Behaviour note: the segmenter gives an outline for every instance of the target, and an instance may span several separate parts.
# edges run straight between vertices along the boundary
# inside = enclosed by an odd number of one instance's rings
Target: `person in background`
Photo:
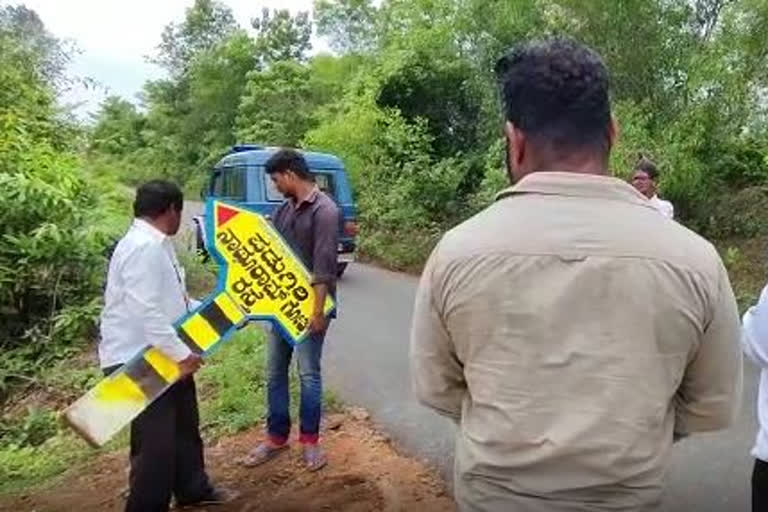
[[[667,222],[635,189],[621,180],[609,176],[608,161],[617,131],[610,112],[607,69],[596,52],[572,40],[559,38],[520,44],[499,60],[496,69],[504,106],[508,172],[515,185],[499,194],[495,204],[445,234],[429,258],[421,277],[414,308],[410,353],[413,390],[422,403],[458,424],[455,459],[455,497],[462,512],[657,511],[674,437],[729,427],[738,412],[743,381],[739,315],[727,273],[715,247],[678,223]]]
[[[100,324],[99,356],[102,369],[106,375],[113,373],[147,345],[153,345],[178,363],[184,376],[152,403],[131,423],[129,491],[125,511],[130,512],[164,512],[169,510],[172,495],[179,506],[213,505],[227,503],[237,498],[237,492],[212,486],[205,471],[203,445],[199,431],[199,419],[195,383],[192,375],[202,366],[202,359],[191,351],[177,335],[172,323],[192,308],[185,286],[184,272],[177,259],[171,239],[179,230],[184,197],[177,185],[155,179],[138,187],[133,207],[135,218],[129,230],[116,246],[110,260],[105,293],[105,303]]]
[[[671,202],[658,198],[658,170],[654,163],[648,159],[642,156],[635,166],[631,182],[634,187],[647,198],[652,205],[666,217],[670,219],[674,219],[674,208]]]
[[[768,510],[768,285],[762,291],[757,304],[747,310],[743,317],[743,332],[742,341],[745,354],[760,368],[760,380],[757,403],[759,428],[751,454],[755,459],[751,482],[752,490],[752,508],[754,512]]]
[[[251,467],[262,464],[283,452],[288,446],[291,424],[289,402],[289,369],[292,357],[296,353],[300,381],[299,440],[303,447],[303,460],[310,471],[319,470],[327,464],[326,456],[319,443],[319,433],[322,410],[322,389],[321,356],[329,321],[323,312],[327,295],[335,296],[337,273],[337,254],[340,213],[336,203],[318,188],[303,156],[297,150],[281,149],[266,162],[265,170],[279,191],[287,199],[274,214],[273,221],[274,226],[311,272],[314,295],[314,309],[310,322],[310,337],[294,347],[269,325],[267,329],[267,396],[268,400],[267,439],[254,448],[241,462],[246,466]]]

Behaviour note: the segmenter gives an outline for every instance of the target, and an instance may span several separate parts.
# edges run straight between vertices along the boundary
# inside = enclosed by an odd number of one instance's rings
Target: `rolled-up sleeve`
[[[433,276],[437,258],[437,248],[428,261],[421,278],[416,297],[413,315],[410,344],[410,362],[413,391],[420,402],[439,413],[456,421],[460,419],[462,402],[466,389],[462,365],[459,359],[439,308],[434,299]]]
[[[725,268],[720,263],[720,271],[714,299],[711,321],[704,331],[699,348],[689,363],[676,398],[676,432],[683,434],[726,428],[733,423],[740,409],[743,377],[743,359],[740,346],[741,329],[736,302]]]
[[[314,218],[314,242],[312,259],[313,263],[312,274],[312,284],[325,284],[331,286],[335,284],[337,277],[337,258],[338,236],[340,221],[339,209],[334,204],[324,204],[315,211]]]

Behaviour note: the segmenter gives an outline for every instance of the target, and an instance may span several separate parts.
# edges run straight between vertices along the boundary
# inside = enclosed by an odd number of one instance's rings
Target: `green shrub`
[[[707,215],[702,227],[704,234],[715,239],[724,239],[736,237],[745,238],[768,234],[768,187],[764,186],[757,186],[734,192],[719,194],[706,201],[702,215]]]
[[[58,421],[57,416],[53,411],[36,408],[29,408],[25,416],[11,420],[0,420],[0,445],[13,445],[21,447],[27,446],[36,447],[41,445],[56,434],[58,430]]]

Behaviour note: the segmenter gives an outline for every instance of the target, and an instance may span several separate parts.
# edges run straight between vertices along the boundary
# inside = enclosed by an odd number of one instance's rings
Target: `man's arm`
[[[461,407],[466,388],[462,364],[457,356],[455,347],[446,328],[441,312],[434,300],[433,275],[438,248],[434,250],[423,272],[417,292],[413,316],[410,345],[410,359],[412,386],[415,394],[421,403],[437,412],[458,422],[461,417]]]
[[[315,298],[312,317],[310,325],[312,332],[318,333],[324,331],[327,326],[327,321],[324,314],[325,301],[329,290],[336,282],[338,264],[337,259],[338,233],[340,222],[340,211],[335,207],[322,207],[315,212],[314,225],[314,235],[312,281]]]
[[[148,245],[137,250],[125,264],[124,276],[126,284],[126,290],[131,306],[136,308],[137,315],[142,319],[146,340],[174,360],[179,362],[189,357],[193,352],[180,340],[172,324],[177,319],[170,319],[163,313],[161,305],[163,294],[168,292],[164,288],[164,283],[159,273],[161,269],[169,265],[168,257],[159,245]]]
[[[736,301],[725,269],[720,261],[719,277],[713,304],[713,310],[710,323],[705,329],[697,352],[687,366],[683,380],[676,397],[676,418],[675,431],[679,434],[716,430],[728,427],[734,420],[738,412],[741,402],[743,374],[743,364],[739,341],[741,332]]]

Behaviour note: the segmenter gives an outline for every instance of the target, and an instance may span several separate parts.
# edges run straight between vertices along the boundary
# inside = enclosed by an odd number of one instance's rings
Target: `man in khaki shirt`
[[[674,436],[725,428],[732,422],[739,407],[742,375],[737,308],[726,271],[713,246],[681,225],[663,217],[630,185],[608,176],[607,161],[616,133],[609,107],[607,70],[597,54],[571,40],[557,39],[520,45],[499,61],[496,69],[505,106],[508,168],[516,185],[500,194],[495,204],[445,235],[427,262],[417,294],[411,340],[412,379],[416,395],[426,405],[456,420],[455,495],[461,511],[587,511],[654,510],[659,506],[665,470]]]

